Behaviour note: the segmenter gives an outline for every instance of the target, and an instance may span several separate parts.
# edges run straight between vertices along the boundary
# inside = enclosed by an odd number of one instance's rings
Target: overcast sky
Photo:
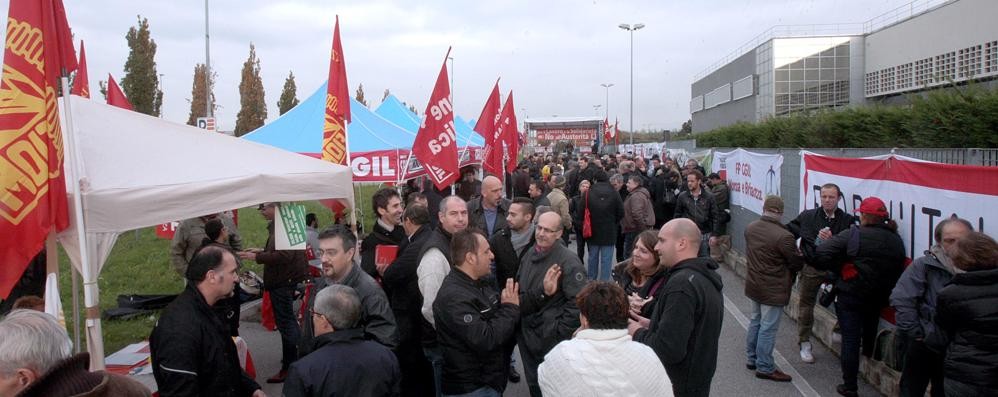
[[[362,82],[371,109],[379,104],[385,88],[423,111],[448,46],[453,46],[455,109],[463,117],[476,119],[496,78],[500,76],[502,95],[513,89],[518,117],[603,115],[606,98],[601,82],[615,84],[609,91],[609,119],[619,118],[622,130],[629,127],[629,33],[617,27],[621,23],[643,23],[647,27],[634,33],[634,128],[676,129],[689,117],[690,84],[698,73],[773,25],[847,23],[862,22],[906,4],[910,0],[811,0],[595,1],[326,1],[222,0],[210,2],[211,64],[218,77],[215,89],[220,129],[232,130],[239,107],[238,88],[242,64],[248,57],[250,41],[255,44],[261,62],[269,122],[278,116],[276,103],[289,70],[295,73],[300,101],[312,94],[327,77],[334,16],[339,15],[351,95]],[[97,82],[111,73],[120,82],[129,49],[124,36],[139,15],[149,19],[151,34],[158,46],[156,57],[158,73],[163,74],[164,117],[182,123],[188,118],[194,65],[205,60],[204,1],[63,0],[75,38],[86,42],[91,93],[99,97]],[[9,0],[0,0],[3,11],[9,9]]]

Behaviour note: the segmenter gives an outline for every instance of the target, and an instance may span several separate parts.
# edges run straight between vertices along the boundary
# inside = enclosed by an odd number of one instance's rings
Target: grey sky
[[[758,0],[650,1],[502,1],[479,2],[435,1],[408,2],[374,1],[243,1],[211,1],[211,38],[212,66],[218,76],[216,87],[221,129],[232,130],[239,107],[238,88],[241,68],[253,41],[261,62],[269,120],[277,118],[276,103],[288,71],[295,72],[299,99],[308,97],[327,76],[334,15],[339,14],[351,96],[361,82],[371,108],[377,107],[385,89],[423,111],[448,46],[453,46],[455,108],[465,118],[476,118],[497,76],[503,77],[500,86],[503,96],[512,88],[519,118],[530,116],[596,116],[593,105],[605,106],[605,92],[599,83],[614,83],[609,94],[610,119],[619,118],[622,130],[628,128],[629,33],[616,27],[621,23],[644,23],[647,27],[634,33],[634,128],[678,128],[689,116],[690,85],[694,75],[773,25],[847,23],[862,22],[909,2],[909,0]],[[86,41],[91,92],[99,96],[97,84],[111,72],[119,82],[128,51],[124,36],[139,15],[149,19],[152,36],[158,45],[157,70],[164,75],[164,117],[177,122],[187,121],[194,64],[204,61],[204,1],[63,0],[76,39]],[[9,9],[9,0],[0,0],[0,11]]]

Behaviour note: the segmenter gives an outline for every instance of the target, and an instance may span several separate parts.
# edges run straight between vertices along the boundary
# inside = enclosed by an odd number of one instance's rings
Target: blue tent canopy
[[[327,85],[323,83],[312,95],[277,119],[243,136],[244,139],[277,147],[297,153],[317,154],[321,153]],[[362,152],[393,149],[407,149],[411,147],[415,137],[415,133],[399,126],[376,114],[351,97],[350,106],[352,119],[348,126],[348,144],[350,152]]]
[[[397,125],[408,130],[414,134],[418,131],[420,124],[420,118],[393,95],[389,95],[385,100],[375,111],[375,113]],[[456,132],[456,136],[459,146],[484,146],[484,139],[474,131],[472,127],[460,116],[456,116],[454,121]]]

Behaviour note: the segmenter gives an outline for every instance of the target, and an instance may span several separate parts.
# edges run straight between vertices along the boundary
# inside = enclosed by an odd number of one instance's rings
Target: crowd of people
[[[381,189],[372,196],[373,228],[361,239],[346,225],[336,224],[320,230],[316,216],[308,216],[309,246],[306,250],[276,250],[274,232],[275,202],[258,206],[270,234],[263,248],[245,248],[230,217],[222,213],[183,221],[172,245],[173,265],[188,282],[182,294],[164,310],[150,337],[151,361],[160,396],[263,396],[260,385],[243,371],[231,337],[238,334],[238,270],[242,260],[263,264],[263,289],[269,293],[282,346],[282,368],[266,382],[283,384],[284,396],[501,396],[508,383],[522,381],[514,359],[521,359],[522,378],[532,396],[707,396],[715,373],[724,310],[723,283],[717,270],[730,247],[728,187],[718,174],[707,175],[694,159],[680,167],[673,159],[641,156],[563,157],[533,155],[523,160],[505,184],[496,176],[465,172],[453,195],[427,184]],[[897,330],[906,355],[899,388],[903,396],[922,396],[931,382],[932,396],[993,395],[998,388],[998,244],[962,218],[946,218],[934,227],[935,246],[906,267],[906,249],[882,200],[866,197],[854,216],[837,207],[842,194],[832,183],[820,189],[821,207],[803,211],[786,224],[782,198],[766,196],[761,217],[744,228],[747,268],[744,293],[753,305],[745,341],[746,367],[760,379],[781,382],[793,380],[774,363],[773,351],[780,322],[796,282],[799,293],[798,336],[801,362],[814,363],[812,333],[815,304],[834,305],[841,339],[842,396],[857,396],[860,355],[871,356],[882,309],[896,309]],[[49,395],[38,379],[91,379],[123,395],[146,395],[132,381],[102,372],[86,373],[85,356],[70,356],[65,329],[51,329],[53,319],[19,309],[0,323],[0,394]],[[322,270],[310,277],[308,259],[320,261]],[[304,295],[301,313],[296,314],[294,300]],[[39,340],[47,351],[32,351]]]

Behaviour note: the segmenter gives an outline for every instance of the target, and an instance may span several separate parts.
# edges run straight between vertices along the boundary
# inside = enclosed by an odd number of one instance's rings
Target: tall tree
[[[390,93],[389,89],[386,88],[384,92],[383,98],[382,98],[381,102],[384,102],[390,94]]]
[[[234,132],[236,136],[241,136],[263,125],[267,115],[267,111],[264,96],[264,89],[260,72],[260,61],[255,54],[255,47],[251,42],[249,56],[243,66],[241,83],[239,87],[241,108],[238,113]]]
[[[202,63],[195,64],[193,79],[191,99],[189,101],[191,106],[189,116],[187,123],[189,125],[196,126],[197,119],[201,117],[206,117],[206,95],[208,91],[211,91],[212,114],[217,110],[217,103],[214,93],[214,84],[218,74],[213,72],[207,90],[206,87],[206,74],[207,70],[206,65]]]
[[[277,104],[279,110],[279,114],[282,115],[292,108],[299,104],[299,101],[296,95],[296,84],[293,72],[289,72],[289,75],[286,79],[281,95]]]
[[[98,83],[99,88],[99,92],[101,93],[103,99],[106,100],[107,98],[107,81],[103,80],[99,80]]]
[[[121,87],[136,111],[142,113],[154,116],[160,116],[163,94],[159,87],[158,76],[154,59],[157,47],[155,41],[151,39],[148,20],[138,15],[138,27],[132,26],[126,35],[126,39],[130,52],[124,67],[125,75],[121,82]]]
[[[355,99],[366,107],[368,105],[366,101],[362,84],[360,84],[357,89]]]

